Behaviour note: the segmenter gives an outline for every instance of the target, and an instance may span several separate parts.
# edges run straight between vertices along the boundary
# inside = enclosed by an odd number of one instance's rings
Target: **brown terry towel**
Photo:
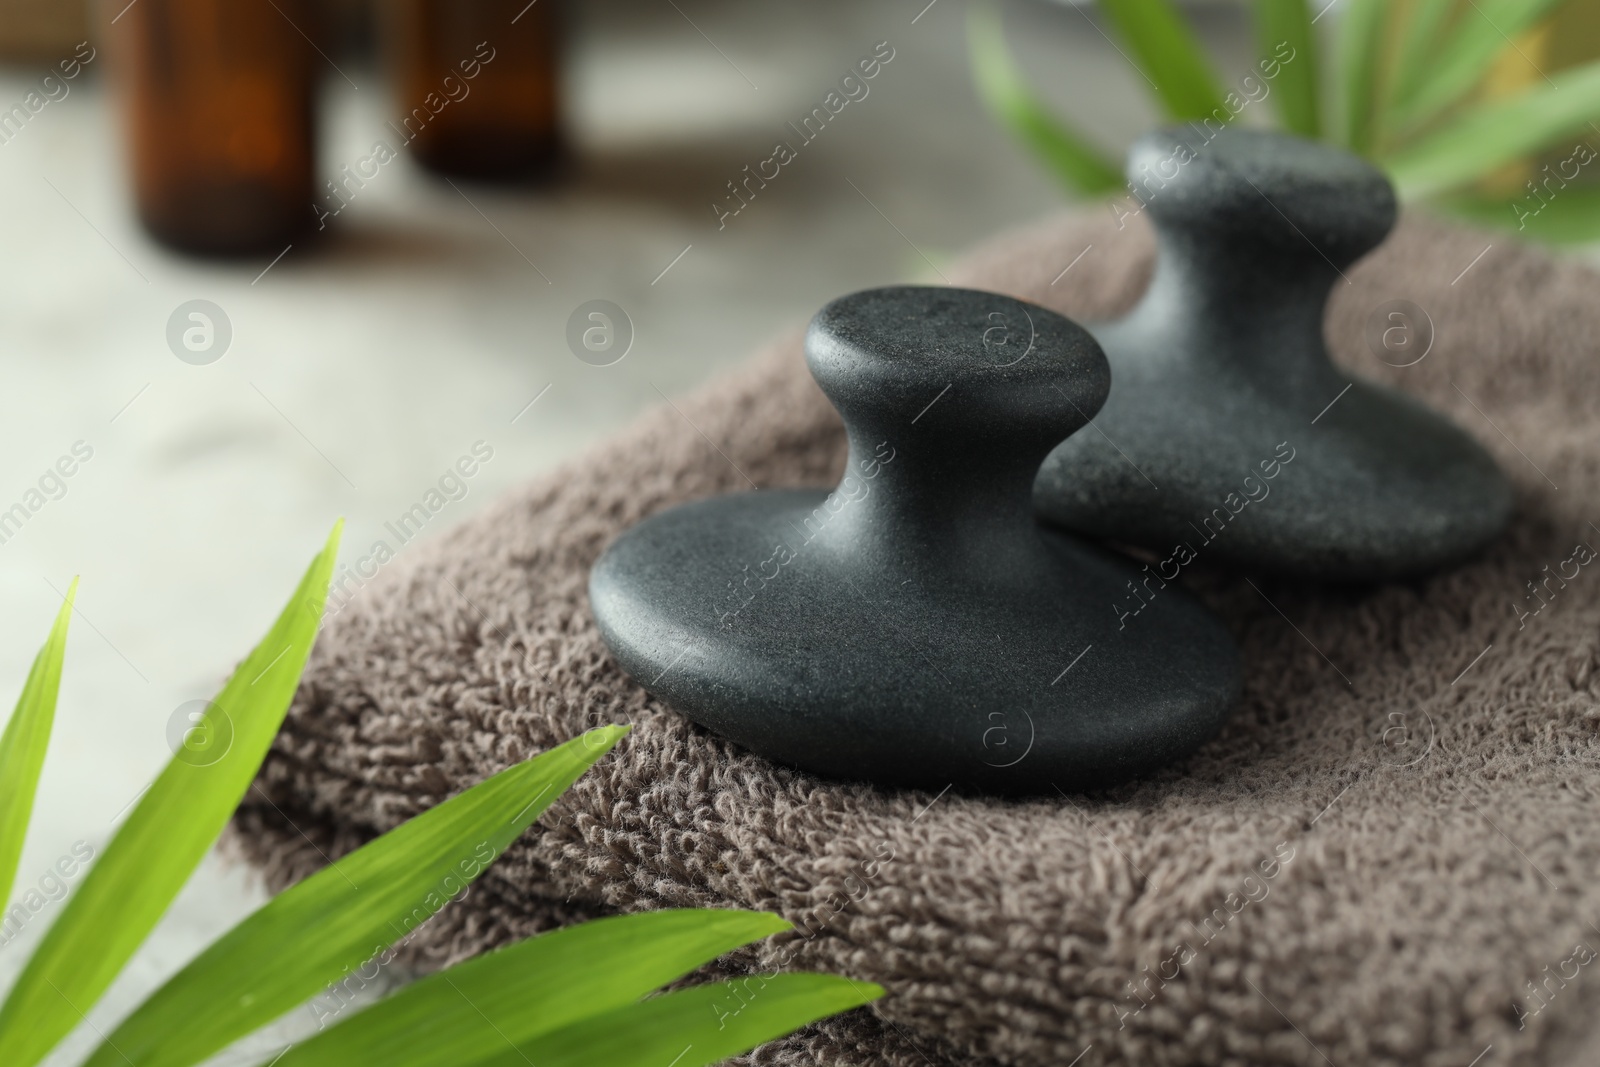
[[[744,369],[644,418],[627,434],[515,493],[437,541],[408,550],[327,625],[281,737],[238,818],[235,842],[277,888],[498,770],[604,721],[638,727],[457,903],[424,926],[407,950],[429,967],[587,916],[674,905],[776,910],[801,928],[732,959],[727,968],[828,970],[885,985],[884,1001],[761,1050],[749,1062],[794,1065],[1336,1064],[1456,1067],[1594,1062],[1600,994],[1600,602],[1600,277],[1507,240],[1412,219],[1335,289],[1326,332],[1344,366],[1423,397],[1487,444],[1516,484],[1520,501],[1512,530],[1476,563],[1415,583],[1354,591],[1200,574],[1193,581],[1241,640],[1246,666],[1245,696],[1222,735],[1185,764],[1110,794],[1014,803],[825,783],[754,758],[689,724],[619,673],[598,637],[586,600],[587,570],[611,537],[643,517],[680,501],[757,486],[829,486],[844,460],[842,427],[805,372],[796,334]],[[1148,278],[1152,242],[1142,223],[1097,216],[1059,219],[998,240],[950,272],[955,283],[1009,292],[1085,320],[1120,313]],[[1364,339],[1373,310],[1401,298],[1425,309],[1438,335],[1422,362],[1400,369],[1382,362]]]

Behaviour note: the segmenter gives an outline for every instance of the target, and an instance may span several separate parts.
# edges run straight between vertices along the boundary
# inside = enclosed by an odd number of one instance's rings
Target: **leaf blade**
[[[36,655],[13,712],[0,739],[0,907],[9,901],[35,800],[39,778],[51,734],[64,660],[66,638],[79,580],[74,577],[45,644]]]
[[[341,1067],[353,1063],[381,1063],[388,1067],[433,1067],[440,1063],[473,1063],[500,1053],[507,1042],[515,1045],[589,1017],[620,1008],[737,947],[792,927],[777,915],[756,912],[669,910],[601,919],[531,938],[423,979],[291,1049],[275,1062],[275,1067]]]
[[[1414,126],[1429,119],[1463,98],[1480,83],[1497,56],[1514,45],[1514,39],[1565,0],[1475,0],[1460,17],[1439,51],[1438,59],[1415,78],[1415,86],[1410,95],[1399,102],[1393,115],[1397,127]]]
[[[142,1067],[190,1067],[326,989],[344,970],[359,967],[409,933],[402,923],[422,924],[468,886],[573,783],[628,732],[627,727],[603,727],[514,766],[433,807],[281,893],[202,952],[134,1011],[98,1048],[83,1067],[120,1067],[130,1060]]]
[[[742,1000],[732,982],[696,986],[641,1001],[533,1039],[474,1065],[459,1063],[454,1067],[526,1067],[529,1062],[545,1067],[705,1067],[741,1053],[816,1020],[870,1003],[884,993],[880,986],[826,975],[790,972],[769,979]]]
[[[1550,244],[1579,244],[1600,241],[1600,188],[1566,189],[1536,211],[1529,207],[1527,197],[1519,202],[1472,196],[1459,196],[1436,202],[1438,208],[1472,222],[1508,229],[1524,239]]]
[[[1377,126],[1375,120],[1375,103],[1378,98],[1382,40],[1386,17],[1384,0],[1351,0],[1341,20],[1339,38],[1339,63],[1342,98],[1342,138],[1347,147],[1360,154],[1367,154],[1373,146]]]
[[[286,711],[319,625],[343,522],[337,524],[273,627],[228,680],[202,725],[216,731],[224,719],[231,725],[231,746],[213,762],[201,766],[181,752],[170,761],[121,827],[45,935],[0,1010],[0,1062],[12,1067],[32,1067],[77,1025],[150,932],[220,832],[249,785]]]
[[[1300,136],[1315,139],[1322,135],[1317,41],[1307,0],[1257,0],[1258,52],[1263,62],[1279,62],[1280,70],[1275,92],[1276,108],[1284,127]],[[1285,45],[1293,50],[1293,58],[1284,62],[1278,55],[1279,48]]]
[[[1589,126],[1600,114],[1600,60],[1564,71],[1560,87],[1537,87],[1507,99],[1480,106],[1383,161],[1404,195],[1422,197],[1470,183],[1498,165],[1512,162]]]
[[[1458,5],[1459,0],[1414,0],[1402,29],[1391,80],[1390,107],[1401,105],[1412,97],[1428,68],[1425,59],[1429,51],[1438,49],[1438,43]]]
[[[1069,190],[1083,195],[1094,195],[1121,188],[1122,176],[1113,163],[1076,132],[1051,115],[1030,90],[1017,69],[1004,40],[1000,17],[990,5],[976,3],[969,11],[968,32],[970,61],[978,94],[994,117],[1024,143]]]
[[[1223,93],[1202,47],[1169,0],[1100,0],[1100,6],[1115,26],[1119,35],[1131,48],[1143,75],[1150,83],[1170,118],[1180,120],[1200,119],[1215,116],[1218,111],[1228,114],[1223,102]]]

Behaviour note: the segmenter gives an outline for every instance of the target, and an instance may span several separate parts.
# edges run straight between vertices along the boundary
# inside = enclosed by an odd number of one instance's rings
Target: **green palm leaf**
[[[704,1067],[736,1055],[815,1020],[869,1003],[884,993],[879,986],[836,977],[812,974],[780,974],[770,979],[697,986],[628,1005],[535,1038],[483,1061],[457,1063],[454,1067],[614,1067]]]
[[[465,888],[545,811],[551,802],[628,732],[625,726],[599,728],[497,775],[419,815],[277,896],[215,943],[172,978],[107,1038],[84,1067],[120,1067],[130,1060],[142,1067],[189,1067],[324,990],[347,971],[362,966],[434,914]]]
[[[1349,0],[1342,15],[1339,52],[1342,98],[1343,141],[1348,147],[1361,154],[1369,153],[1375,140],[1375,107],[1378,97],[1386,12],[1385,0]]]
[[[1317,43],[1307,0],[1256,0],[1258,49],[1264,61],[1277,61],[1276,52],[1284,43],[1293,49],[1294,59],[1281,64],[1274,95],[1277,111],[1285,127],[1292,132],[1308,138],[1320,138],[1322,129],[1320,105]]]
[[[1600,60],[1562,72],[1560,87],[1541,87],[1473,109],[1425,138],[1388,158],[1384,163],[1403,194],[1410,196],[1430,195],[1470,183],[1492,169],[1551,146],[1555,141],[1592,129],[1591,124],[1600,114]]]
[[[356,1063],[380,1063],[387,1067],[430,1067],[478,1063],[543,1034],[625,1006],[732,949],[791,927],[779,916],[756,912],[669,910],[597,920],[526,940],[424,979],[287,1051],[274,1067],[342,1067]]]
[[[1540,208],[1528,197],[1515,202],[1476,196],[1454,197],[1440,202],[1440,207],[1467,220],[1497,227],[1507,227],[1523,238],[1555,244],[1575,244],[1600,240],[1600,188],[1564,188]]]
[[[1393,113],[1397,129],[1416,125],[1433,117],[1450,105],[1459,101],[1478,85],[1494,60],[1505,49],[1515,47],[1513,39],[1566,0],[1474,0],[1455,23],[1454,31],[1448,36],[1409,97],[1402,97]]]
[[[10,898],[35,798],[38,780],[52,729],[64,657],[67,633],[77,588],[77,578],[73,579],[47,640],[34,661],[17,704],[0,740],[0,907]]]
[[[1419,83],[1431,68],[1431,58],[1438,49],[1452,15],[1460,6],[1460,0],[1412,0],[1399,35],[1399,44],[1392,71],[1389,99],[1391,108],[1413,97]]]
[[[1100,6],[1132,51],[1142,74],[1150,83],[1170,118],[1181,120],[1202,119],[1220,112],[1227,115],[1222,92],[1201,46],[1168,0],[1100,0]]]
[[[1115,165],[1078,134],[1056,120],[1034,96],[1019,73],[1005,44],[1000,18],[994,8],[986,4],[975,4],[969,13],[969,47],[975,82],[980,96],[992,114],[1030,148],[1069,190],[1082,195],[1098,195],[1121,187],[1122,177]]]
[[[232,736],[224,752],[197,759],[191,751],[182,752],[167,765],[71,897],[24,969],[0,1012],[0,1063],[10,1067],[32,1067],[82,1019],[152,929],[213,842],[242,798],[282,721],[317,632],[342,527],[339,523],[309,568],[294,596],[267,635],[227,682],[199,727],[213,738]]]

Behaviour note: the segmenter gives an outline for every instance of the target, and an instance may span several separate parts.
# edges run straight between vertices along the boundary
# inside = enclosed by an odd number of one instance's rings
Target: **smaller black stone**
[[[1041,458],[1101,407],[1110,383],[1105,358],[1089,334],[1062,316],[1004,296],[961,289],[897,287],[857,293],[829,304],[813,320],[805,345],[811,372],[846,421],[851,443],[846,472],[834,492],[766,489],[671,508],[622,534],[591,571],[590,600],[602,634],[625,671],[689,718],[761,755],[827,777],[938,790],[948,786],[1005,794],[1051,794],[1114,785],[1189,754],[1219,728],[1240,689],[1239,653],[1220,621],[1177,585],[1087,542],[1043,528],[1032,515],[1031,489]]]
[[[1379,171],[1343,150],[1285,135],[1231,128],[1213,137],[1187,126],[1144,136],[1129,153],[1128,176],[1156,227],[1159,259],[1147,294],[1124,320],[1089,326],[1109,359],[1115,384],[1091,434],[1078,434],[1053,451],[1038,475],[1035,496],[1040,516],[1069,530],[1170,555],[1186,548],[1211,565],[1336,581],[1367,582],[1409,577],[1462,561],[1484,548],[1506,525],[1514,502],[1509,485],[1486,450],[1447,420],[1402,393],[1347,375],[1328,356],[1322,332],[1324,306],[1343,271],[1384,239],[1396,220],[1395,193]]]

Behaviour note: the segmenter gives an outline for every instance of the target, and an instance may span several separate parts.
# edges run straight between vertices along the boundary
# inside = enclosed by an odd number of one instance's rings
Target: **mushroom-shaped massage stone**
[[[1240,690],[1238,650],[1221,622],[1180,587],[1090,544],[1039,525],[1030,495],[1039,464],[1054,445],[1083,426],[1105,399],[1111,378],[1102,351],[1083,329],[1053,312],[996,294],[950,288],[894,287],[856,293],[830,303],[813,320],[805,342],[810,371],[847,424],[850,455],[835,490],[759,490],[703,500],[661,513],[622,533],[593,568],[589,593],[600,631],[625,672],[698,724],[765,757],[826,777],[937,790],[948,786],[1001,794],[1049,794],[1113,785],[1185,756],[1216,732]]]
[[[1034,498],[1041,517],[1070,530],[1158,552],[1158,570],[1171,577],[1194,557],[1228,567],[1339,581],[1377,581],[1410,576],[1461,561],[1490,543],[1508,521],[1513,494],[1488,452],[1450,422],[1402,393],[1354,378],[1331,363],[1323,336],[1323,314],[1332,286],[1345,283],[1343,272],[1386,237],[1397,216],[1393,189],[1378,171],[1349,152],[1285,135],[1231,128],[1208,141],[1200,129],[1183,128],[1146,135],[1131,150],[1127,172],[1157,231],[1158,259],[1148,291],[1127,318],[1090,327],[1110,361],[1114,386],[1090,433],[1076,434],[1050,454],[1038,476]]]

